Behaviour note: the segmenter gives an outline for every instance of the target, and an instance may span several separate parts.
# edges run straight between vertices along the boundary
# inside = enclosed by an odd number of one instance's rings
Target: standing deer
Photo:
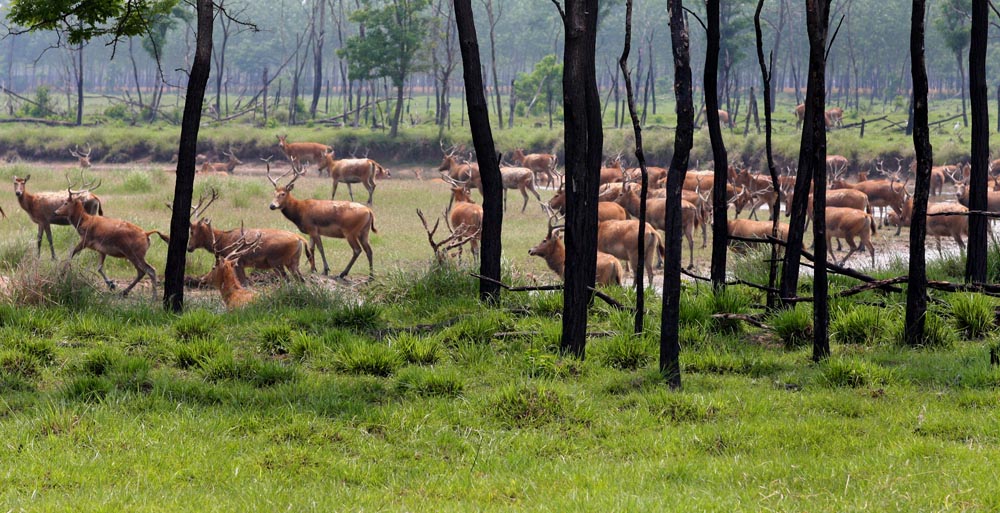
[[[137,272],[136,278],[123,290],[122,295],[127,296],[131,289],[147,274],[152,282],[153,300],[157,297],[156,289],[157,281],[155,269],[144,259],[150,245],[150,235],[155,234],[168,243],[170,238],[157,230],[146,231],[127,221],[92,215],[88,213],[82,200],[84,194],[88,190],[78,191],[68,189],[68,196],[62,205],[56,209],[55,214],[59,216],[65,216],[81,237],[79,243],[71,250],[70,259],[86,247],[98,253],[98,272],[111,291],[115,289],[115,284],[106,275],[103,269],[105,258],[109,256],[126,259],[134,266]]]
[[[90,155],[92,150],[88,143],[86,151],[80,151],[78,146],[75,146],[75,150],[69,150],[70,154],[78,159],[78,163],[80,167],[85,169],[91,167]]]
[[[330,270],[322,243],[322,236],[346,239],[353,252],[353,256],[339,277],[344,278],[348,273],[363,249],[369,262],[369,277],[373,276],[372,249],[369,243],[369,232],[378,233],[374,225],[374,213],[369,207],[355,202],[328,200],[301,200],[291,196],[295,181],[305,174],[298,165],[276,179],[270,176],[269,162],[267,162],[267,177],[275,189],[273,199],[269,206],[270,210],[280,210],[284,216],[295,224],[300,231],[310,237],[309,251],[315,254],[317,246],[324,265],[323,275],[328,275]],[[295,174],[284,187],[277,182],[290,173]]]
[[[322,144],[309,142],[287,143],[287,135],[277,135],[279,147],[291,162],[297,161],[300,164],[312,163],[319,166],[323,162],[325,153],[333,151],[332,147]],[[322,168],[320,168],[320,173],[322,173]]]
[[[598,206],[598,222],[602,222],[608,220],[624,220],[628,219],[628,214],[624,208],[612,200],[618,195],[616,194],[611,200],[599,199]],[[560,215],[565,215],[566,193],[564,188],[560,187],[555,194],[546,205],[546,209],[557,211]]]
[[[340,181],[347,184],[351,201],[355,200],[353,196],[352,184],[360,183],[369,191],[368,205],[373,205],[373,193],[376,186],[373,178],[380,172],[389,173],[383,167],[372,159],[364,158],[336,159],[335,152],[332,150],[324,155],[324,159],[320,166],[320,171],[326,170],[333,180],[331,199],[335,199],[335,195]]]
[[[839,264],[843,265],[850,256],[860,249],[867,248],[871,255],[872,266],[875,266],[875,250],[870,237],[876,234],[876,224],[872,215],[858,209],[837,207],[826,207],[826,223],[827,231],[826,236],[828,249],[832,258],[836,260],[834,250],[830,242],[833,237],[845,239],[850,247],[850,250]],[[855,237],[860,237],[860,244],[855,245]]]
[[[794,111],[796,118],[796,129],[799,129],[804,121],[805,111],[806,107],[804,103],[803,104],[799,104],[795,107]]]
[[[868,180],[852,184],[848,183],[841,177],[842,173],[835,173],[829,190],[849,188],[863,192],[868,196],[870,207],[875,208],[881,208],[883,220],[887,218],[885,208],[889,207],[898,215],[902,213],[906,185],[909,179],[908,177],[902,184],[898,184],[898,172],[892,174],[890,180]]]
[[[506,210],[507,191],[510,189],[518,189],[521,193],[524,200],[521,212],[525,212],[528,201],[528,196],[527,192],[530,191],[540,202],[540,196],[535,188],[535,177],[534,173],[531,169],[523,167],[504,167],[500,169],[504,193],[503,206]]]
[[[520,166],[531,169],[537,176],[546,176],[546,186],[551,187],[555,184],[555,176],[554,171],[557,165],[557,156],[553,154],[537,153],[525,154],[522,148],[516,148],[511,157],[513,161]]]
[[[43,233],[47,236],[53,261],[56,258],[51,231],[51,225],[69,225],[70,221],[64,216],[56,215],[56,210],[67,201],[68,196],[64,193],[49,192],[29,193],[26,189],[26,183],[30,180],[30,174],[23,178],[13,177],[15,195],[21,208],[27,212],[30,218],[38,227],[36,242],[37,255],[40,256]],[[103,215],[102,200],[88,191],[80,194],[80,198],[83,203],[85,211],[92,215]],[[90,189],[96,189],[96,185]]]
[[[635,273],[637,272],[638,254],[638,239],[640,227],[640,222],[634,219],[623,221],[606,221],[598,224],[598,250],[611,254],[617,258],[626,260]],[[646,275],[653,277],[653,258],[658,255],[662,258],[666,255],[661,236],[650,223],[642,223],[645,240],[645,256],[644,260]]]
[[[838,107],[833,107],[825,111],[824,116],[826,127],[828,129],[835,127],[843,127],[843,110]]]
[[[532,256],[538,256],[544,259],[548,267],[562,279],[564,278],[565,262],[565,247],[561,238],[561,227],[554,225],[555,217],[550,217],[548,231],[544,240],[530,249],[527,253]],[[597,251],[596,284],[601,285],[621,285],[624,271],[618,259],[614,256],[603,252]]]
[[[682,199],[681,203],[682,221],[682,230],[689,244],[689,262],[688,269],[693,268],[694,243],[693,238],[694,231],[702,222],[700,211],[694,204]],[[647,198],[647,204],[646,219],[654,228],[666,231],[666,198]],[[640,200],[639,195],[634,188],[624,187],[621,194],[616,202],[624,208],[632,216],[639,220]]]
[[[470,192],[466,183],[451,181],[452,189],[452,196],[451,201],[453,205],[449,214],[449,226],[453,234],[458,238],[468,241],[474,257],[478,257],[483,215],[483,208],[472,201]],[[459,259],[461,259],[461,250],[459,246]]]

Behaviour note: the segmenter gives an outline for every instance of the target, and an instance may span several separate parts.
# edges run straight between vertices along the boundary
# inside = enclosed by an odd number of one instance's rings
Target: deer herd
[[[317,253],[322,261],[324,275],[330,272],[322,237],[345,239],[353,254],[338,278],[345,278],[363,251],[367,259],[369,278],[375,273],[370,235],[376,232],[373,199],[376,178],[391,177],[389,170],[369,157],[338,159],[332,147],[316,143],[288,143],[286,136],[278,136],[278,146],[291,165],[281,176],[272,177],[271,158],[265,159],[266,177],[274,188],[269,210],[277,210],[299,231],[238,227],[216,228],[204,213],[220,196],[213,187],[192,209],[187,251],[206,250],[216,257],[211,271],[195,281],[218,289],[227,308],[237,308],[254,300],[245,269],[271,270],[279,280],[305,280],[298,267],[303,253],[315,273]],[[622,284],[626,268],[638,272],[640,229],[644,235],[643,267],[649,277],[664,258],[667,169],[647,167],[646,223],[639,220],[641,170],[625,167],[620,153],[602,167],[598,213],[597,284]],[[77,188],[71,183],[63,192],[28,192],[29,176],[14,178],[14,192],[20,206],[37,226],[36,253],[40,256],[43,235],[47,237],[52,258],[56,258],[51,225],[73,225],[80,237],[69,258],[88,247],[98,253],[97,272],[112,291],[117,285],[103,273],[106,256],[128,260],[138,275],[121,291],[126,295],[147,275],[156,297],[157,271],[145,260],[154,233],[167,242],[168,236],[156,230],[146,230],[127,221],[104,216],[104,202],[94,194],[101,181],[92,181]],[[844,240],[849,248],[839,261],[842,266],[855,252],[867,252],[875,266],[875,238],[879,226],[896,226],[896,237],[912,220],[911,178],[900,163],[890,172],[878,161],[870,171],[881,177],[868,179],[868,172],[860,171],[849,181],[850,160],[831,154],[826,161],[830,177],[826,200],[827,244],[834,262]],[[521,213],[526,211],[532,195],[544,211],[547,228],[545,238],[527,252],[544,260],[550,270],[563,277],[567,253],[562,239],[566,197],[555,154],[527,153],[518,147],[511,155],[512,164],[500,162],[505,206],[507,189],[519,189],[523,199]],[[465,246],[478,258],[484,209],[474,201],[472,190],[483,193],[479,167],[472,157],[442,146],[443,159],[437,169],[450,194],[443,219],[450,235],[436,242],[440,219],[431,228],[422,211],[418,214],[438,261],[461,256]],[[726,222],[729,235],[741,239],[765,239],[772,234],[772,221],[758,218],[759,209],[776,209],[780,191],[786,216],[791,209],[796,177],[787,169],[775,187],[770,176],[729,165],[725,187],[727,203],[736,214]],[[933,202],[928,208],[927,231],[941,254],[941,238],[950,238],[962,249],[968,236],[968,195],[969,165],[935,166],[932,171],[932,196],[941,197],[947,184],[955,185],[956,200]],[[688,268],[694,267],[695,232],[701,228],[702,248],[707,246],[707,226],[712,220],[715,172],[690,170],[682,186],[682,234],[687,243]],[[331,200],[296,197],[295,186],[309,164],[330,175],[332,184]],[[241,162],[231,147],[224,163],[204,162],[198,174],[232,175]],[[1000,178],[997,174],[989,199],[989,211],[1000,212]],[[369,192],[366,204],[354,202],[351,184],[361,183]],[[90,166],[91,149],[70,151],[83,169]],[[350,201],[335,200],[338,183],[348,184]],[[789,225],[779,222],[777,237],[787,241]],[[550,200],[543,202],[537,189],[543,186],[554,192]],[[1000,169],[1000,159],[991,165],[991,171]],[[811,218],[813,196],[810,192],[808,210]]]

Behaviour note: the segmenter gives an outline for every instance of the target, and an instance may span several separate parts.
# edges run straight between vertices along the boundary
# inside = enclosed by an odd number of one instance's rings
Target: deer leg
[[[114,282],[109,279],[106,275],[103,269],[105,261],[106,255],[102,253],[98,253],[99,255],[99,263],[97,269],[98,273],[103,279],[110,290],[114,290],[115,286]],[[140,278],[142,275],[140,273]]]
[[[319,235],[311,235],[310,249],[312,250],[314,255],[317,247],[322,258],[324,270],[323,268],[323,275],[329,275],[329,268],[322,243],[321,236]]]
[[[686,236],[688,240],[689,244],[689,262],[688,269],[693,269],[693,257],[694,249],[693,230],[693,226],[688,226],[686,232]]]
[[[332,200],[335,199],[336,192],[338,187],[339,183],[337,180],[333,180],[333,184],[331,198]]]
[[[50,246],[50,250],[53,261],[56,259],[54,248],[53,239],[51,231],[51,225],[46,224],[44,229]],[[40,255],[40,246],[39,248],[39,257]],[[41,242],[39,238],[39,244]]]
[[[525,187],[521,187],[520,190],[524,200],[522,208],[522,213],[525,212],[528,201],[528,196]],[[536,195],[537,197],[537,192]],[[539,200],[540,202],[540,197]]]
[[[243,265],[234,265],[234,271],[240,284],[244,286],[248,285],[248,279]]]
[[[347,184],[349,191],[349,195],[352,202],[354,201],[353,195],[352,184],[349,182],[347,182]]]
[[[360,254],[361,252],[359,241],[355,239],[348,239],[348,242],[352,249],[353,253],[352,257],[343,271],[339,274],[339,278],[343,278],[347,275]],[[370,252],[369,255],[370,258]]]
[[[366,184],[366,188],[368,189],[369,195],[368,202],[366,203],[370,206],[373,205],[373,195],[375,187],[374,181],[373,179],[370,183]]]
[[[37,233],[36,242],[37,255],[40,259],[40,253],[44,229],[42,225],[38,225],[38,229]]]

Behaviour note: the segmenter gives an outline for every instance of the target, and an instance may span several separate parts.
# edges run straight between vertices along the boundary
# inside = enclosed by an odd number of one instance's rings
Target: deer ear
[[[289,184],[285,186],[285,188],[286,192],[290,192],[293,190],[294,186],[294,184]]]

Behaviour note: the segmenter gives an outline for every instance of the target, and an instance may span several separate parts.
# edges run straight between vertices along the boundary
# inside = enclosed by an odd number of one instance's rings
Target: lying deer
[[[27,212],[30,218],[38,227],[36,242],[37,255],[40,256],[43,233],[47,236],[53,261],[56,258],[54,248],[51,230],[51,225],[69,225],[70,221],[64,216],[56,215],[56,210],[67,201],[68,196],[62,192],[51,192],[29,193],[26,188],[26,183],[30,180],[30,174],[23,178],[13,177],[15,195],[21,208]],[[80,193],[79,197],[83,203],[85,211],[92,215],[103,215],[103,210],[100,198],[86,191]]]
[[[301,200],[291,196],[295,181],[305,174],[298,164],[276,179],[271,177],[268,160],[267,165],[267,177],[274,187],[274,196],[269,208],[273,210],[281,210],[282,214],[296,225],[299,230],[310,237],[309,251],[314,254],[317,246],[324,265],[323,275],[329,275],[329,269],[322,242],[322,236],[346,239],[353,252],[353,256],[339,277],[344,278],[348,273],[363,249],[369,262],[369,277],[373,276],[372,251],[369,241],[370,232],[378,233],[374,226],[374,214],[370,208],[362,204],[346,201],[324,200]],[[278,181],[293,171],[294,175],[285,186],[279,186]]]
[[[98,253],[98,272],[111,291],[115,289],[115,284],[106,275],[103,269],[105,258],[109,256],[128,260],[137,269],[137,276],[121,293],[126,297],[131,290],[146,274],[152,282],[153,295],[154,301],[157,295],[156,290],[157,281],[155,269],[144,259],[150,244],[150,235],[156,233],[164,241],[169,242],[169,237],[156,230],[147,231],[127,221],[92,215],[88,213],[82,200],[84,193],[90,190],[76,191],[69,189],[67,199],[54,213],[59,216],[65,216],[76,229],[81,238],[70,254],[70,260],[85,247]]]
[[[287,280],[289,272],[301,281],[305,281],[299,269],[300,256],[304,250],[314,272],[316,270],[314,256],[309,248],[308,241],[298,234],[282,230],[272,229],[235,229],[226,231],[215,229],[209,219],[203,217],[191,223],[189,240],[187,249],[190,253],[200,248],[217,255],[225,248],[233,245],[242,237],[250,237],[258,242],[247,251],[241,252],[234,268],[241,284],[248,283],[244,268],[271,269],[283,280]],[[197,218],[202,215],[217,197],[217,192],[213,189],[207,204],[205,195],[192,210],[192,218]]]
[[[244,163],[236,157],[234,152],[223,152],[223,154],[228,157],[228,161],[224,163],[211,163],[207,161],[203,164],[199,171],[200,173],[207,174],[211,173],[219,175],[229,175],[233,174],[236,166]]]
[[[245,254],[255,251],[260,239],[259,235],[250,242],[246,239],[247,234],[243,233],[236,241],[220,250],[216,255],[215,264],[210,272],[205,276],[205,280],[219,290],[227,310],[233,310],[243,307],[251,303],[255,298],[255,294],[243,286],[238,278],[238,270],[241,266],[239,262]]]
[[[550,269],[563,279],[565,267],[565,248],[561,237],[562,231],[561,227],[553,225],[554,217],[550,217],[548,232],[544,240],[529,250],[529,255],[542,257]],[[618,259],[610,254],[597,251],[596,280],[597,285],[621,285],[624,271]]]

